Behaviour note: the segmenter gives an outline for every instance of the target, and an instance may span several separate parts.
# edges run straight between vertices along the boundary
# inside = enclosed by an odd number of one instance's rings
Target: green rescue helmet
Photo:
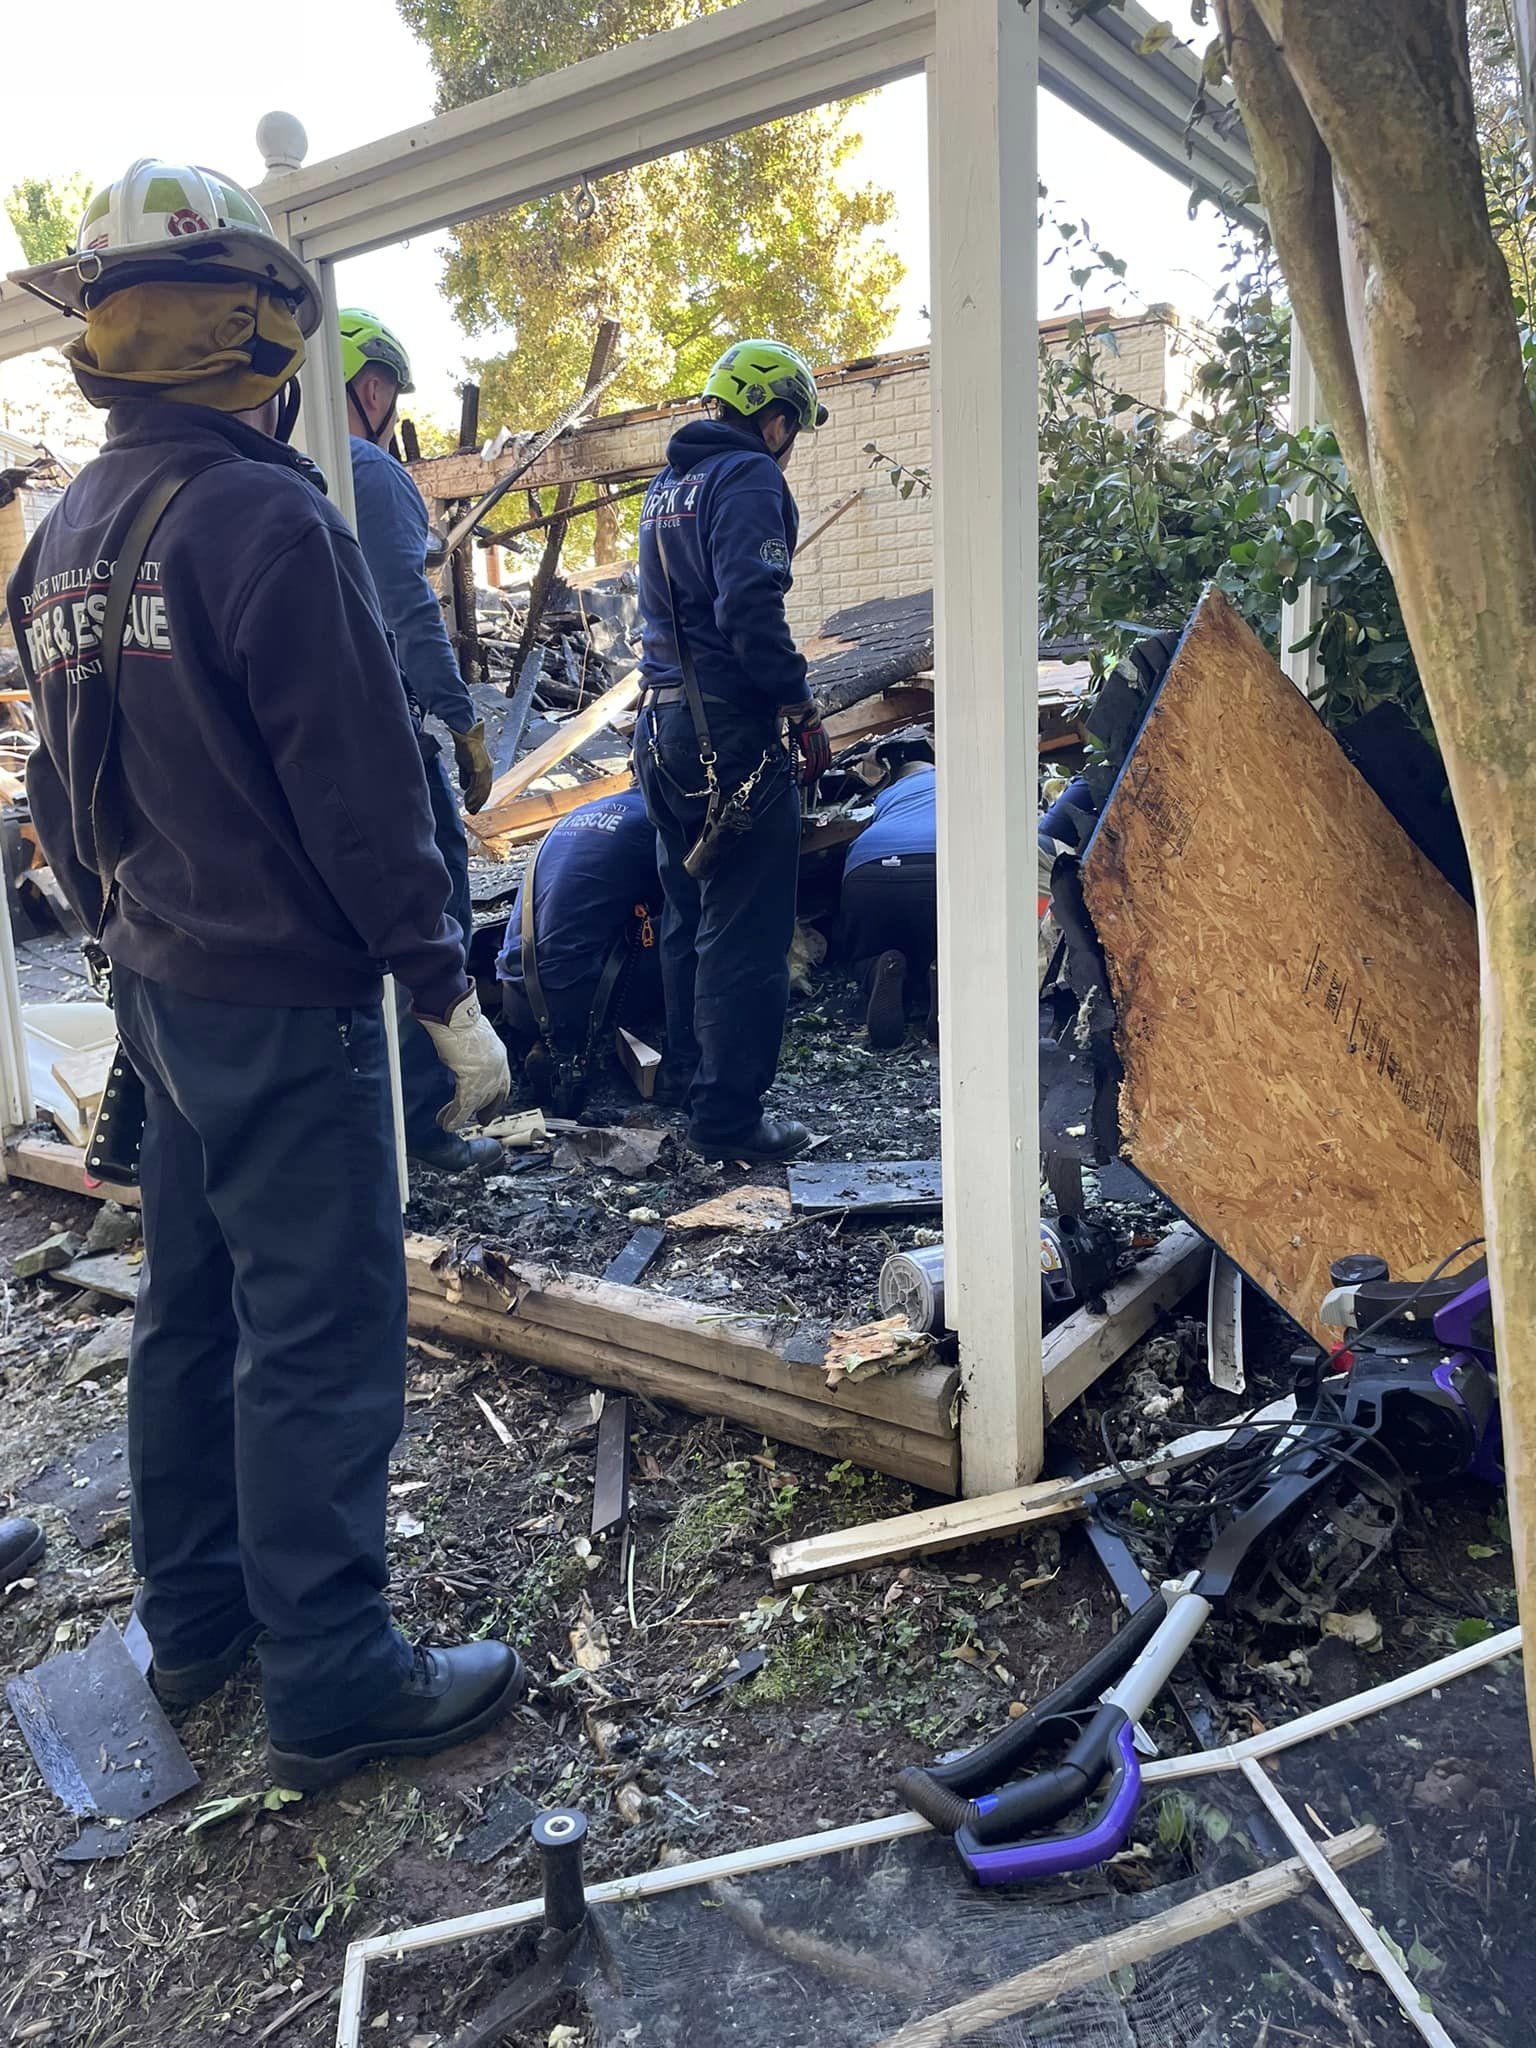
[[[750,417],[777,402],[789,405],[795,416],[797,429],[818,428],[828,419],[827,408],[820,403],[813,373],[806,359],[795,349],[772,340],[745,340],[734,343],[715,363],[704,386],[704,397],[716,399],[743,417]]]
[[[407,393],[414,391],[410,362],[405,348],[394,334],[377,316],[363,308],[349,307],[341,311],[339,318],[343,380],[348,386],[364,368],[372,364],[386,370],[395,378],[400,392]]]
[[[83,214],[73,250],[63,258],[11,274],[14,280],[68,312],[83,316],[93,303],[115,290],[142,281],[169,278],[195,282],[247,279],[270,287],[288,300],[302,335],[311,336],[321,320],[321,295],[315,277],[275,234],[266,213],[252,194],[224,175],[202,166],[139,158],[121,177],[94,193]]]

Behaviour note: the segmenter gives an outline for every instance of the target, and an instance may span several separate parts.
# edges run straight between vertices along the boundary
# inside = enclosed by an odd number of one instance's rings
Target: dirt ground
[[[54,1861],[78,1829],[44,1787],[8,1713],[0,1716],[0,2039],[110,2048],[125,2042],[318,2044],[332,2040],[343,1954],[351,1939],[533,1895],[539,1884],[526,1824],[541,1806],[578,1805],[590,1819],[588,1874],[594,1881],[893,1812],[898,1768],[968,1744],[1059,1682],[1115,1625],[1118,1604],[1079,1526],[1064,1524],[917,1564],[776,1596],[764,1560],[775,1541],[897,1513],[916,1504],[911,1487],[633,1398],[631,1520],[621,1542],[587,1539],[596,1433],[593,1394],[576,1383],[445,1343],[412,1343],[406,1428],[391,1467],[393,1593],[405,1629],[428,1643],[503,1634],[523,1649],[534,1683],[527,1703],[496,1732],[438,1761],[366,1772],[326,1795],[267,1803],[255,1667],[180,1725],[202,1785],[136,1826],[124,1856],[80,1865]],[[1508,1534],[1499,1497],[1467,1485],[1427,1501],[1398,1550],[1350,1589],[1347,1605],[1380,1625],[1372,1644],[1321,1635],[1315,1615],[1293,1630],[1221,1626],[1198,1645],[1190,1666],[1209,1690],[1217,1737],[1272,1723],[1425,1661],[1513,1616]],[[804,1115],[834,1156],[924,1158],[937,1152],[937,1063],[914,1029],[903,1053],[876,1060],[847,1025],[848,988],[831,978],[797,1006],[776,1105]],[[654,1177],[516,1170],[470,1200],[443,1183],[419,1191],[410,1222],[444,1234],[487,1237],[575,1272],[599,1273],[635,1230],[634,1209],[669,1213],[742,1176],[670,1162]],[[9,1281],[0,1300],[0,1501],[24,1507],[40,1470],[122,1422],[121,1374],[65,1387],[70,1357],[116,1308],[47,1281]],[[776,1236],[664,1250],[649,1280],[690,1297],[793,1315],[815,1330],[869,1316],[880,1261],[924,1222],[802,1221]],[[1098,1463],[1101,1429],[1123,1455],[1233,1410],[1205,1379],[1199,1323],[1163,1323],[1067,1420],[1056,1445]],[[83,1552],[48,1507],[49,1556],[35,1579],[0,1595],[0,1677],[88,1641],[104,1616],[126,1623],[133,1587],[124,1513],[100,1547]],[[363,2039],[384,2048],[446,2045],[504,1981],[514,1950],[491,1943],[376,1974]],[[1257,1971],[1230,2006],[1232,2048],[1295,2038],[1333,2048],[1397,2041],[1380,1987],[1359,1976],[1321,2008],[1280,1970]],[[2,1259],[95,1212],[70,1197],[19,1186],[0,1196]],[[1148,1809],[1139,1851],[1111,1879],[1137,1889],[1199,1862],[1199,1836]],[[1291,1333],[1259,1313],[1249,1323],[1250,1368],[1258,1392],[1282,1385]],[[588,2040],[581,2013],[552,2006],[508,2042],[534,2044]],[[759,1648],[762,1671],[694,1703],[744,1650]],[[1191,1744],[1170,1708],[1158,1722],[1166,1748]],[[1471,2048],[1515,2048],[1517,2036],[1471,2032]],[[505,1449],[472,1397],[480,1394],[513,1437]],[[618,1094],[596,1098],[588,1120],[615,1120]],[[1317,1975],[1298,1932],[1288,1966]]]

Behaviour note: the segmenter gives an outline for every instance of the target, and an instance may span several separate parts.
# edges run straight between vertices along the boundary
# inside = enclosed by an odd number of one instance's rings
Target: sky
[[[424,54],[389,0],[270,1],[258,14],[241,17],[239,56],[229,56],[231,18],[223,16],[218,47],[210,49],[207,0],[156,0],[153,36],[146,36],[143,13],[113,0],[71,0],[66,38],[74,52],[65,90],[9,91],[0,136],[0,191],[27,175],[64,176],[78,170],[103,183],[144,153],[209,164],[252,186],[264,172],[254,138],[260,115],[280,107],[298,116],[307,130],[312,162],[430,117],[434,80]],[[1191,314],[1205,311],[1220,273],[1218,233],[1209,211],[1190,222],[1184,189],[1047,95],[1041,95],[1040,175],[1055,198],[1090,224],[1099,240],[1131,263],[1128,281],[1141,301],[1164,300]],[[340,302],[366,305],[397,325],[414,357],[420,416],[454,422],[465,356],[496,353],[495,337],[467,343],[439,293],[441,236],[374,253],[339,268]],[[865,142],[847,175],[889,187],[897,200],[888,234],[907,268],[889,348],[927,342],[928,226],[924,81],[910,78],[873,95],[856,114]],[[0,0],[0,61],[9,80],[59,78],[60,18],[44,7]],[[1059,302],[1066,282],[1054,267],[1041,275],[1040,308],[1047,315]],[[1177,22],[1188,21],[1185,1],[1167,10]]]

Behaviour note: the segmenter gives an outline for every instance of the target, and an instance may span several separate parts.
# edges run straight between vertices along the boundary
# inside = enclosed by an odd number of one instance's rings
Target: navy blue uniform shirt
[[[465,733],[478,722],[478,715],[461,676],[439,604],[424,572],[429,526],[425,503],[406,470],[387,450],[353,436],[350,445],[358,534],[386,624],[395,636],[399,663],[411,696],[422,711],[438,717],[453,733]]]
[[[538,980],[551,995],[580,986],[599,975],[620,932],[626,929],[637,903],[657,912],[661,901],[655,831],[648,818],[642,793],[637,789],[583,806],[557,823],[540,847],[535,872],[534,931]],[[523,890],[520,886],[497,962],[497,979],[522,987],[521,944]]]
[[[699,419],[678,430],[668,445],[668,466],[653,482],[643,502],[639,544],[639,595],[643,673],[648,686],[665,687],[681,682],[673,623],[658,550],[658,532],[663,534],[680,627],[692,653],[701,693],[741,711],[771,712],[808,701],[805,660],[796,647],[784,613],[798,531],[798,511],[780,468],[754,431],[722,421]]]
[[[112,408],[104,450],[75,478],[29,542],[8,588],[9,611],[41,739],[27,766],[28,799],[43,849],[78,915],[94,931],[103,899],[91,799],[108,729],[99,640],[111,570],[146,489],[175,465],[197,468],[162,518],[136,576],[123,647],[108,810],[123,831],[116,907],[103,935],[108,954],[149,979],[210,999],[282,1006],[359,1006],[378,999],[381,969],[393,968],[423,1013],[443,1016],[467,986],[459,930],[447,914],[449,877],[435,845],[423,763],[373,585],[355,535],[306,475],[302,455],[210,408],[140,399]]]

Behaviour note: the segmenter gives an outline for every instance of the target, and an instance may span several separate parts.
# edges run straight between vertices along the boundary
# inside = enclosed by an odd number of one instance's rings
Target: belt
[[[686,692],[682,684],[656,688],[647,685],[643,693],[646,702],[657,705],[668,705],[686,702]]]

